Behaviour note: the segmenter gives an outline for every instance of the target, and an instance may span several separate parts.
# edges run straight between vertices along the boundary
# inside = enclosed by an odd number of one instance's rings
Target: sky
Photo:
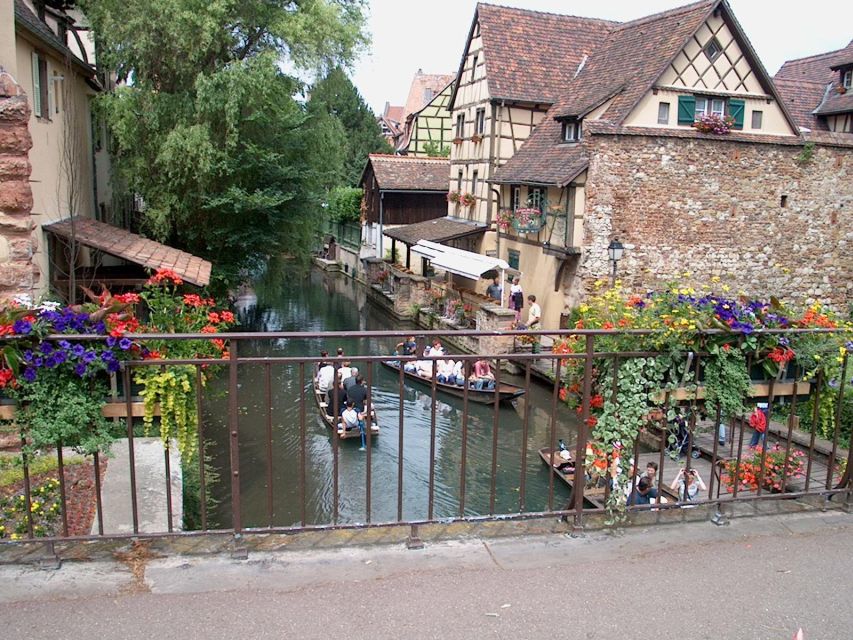
[[[456,74],[476,6],[476,0],[369,0],[368,28],[372,38],[370,50],[361,56],[354,65],[352,79],[366,101],[377,114],[382,113],[386,100],[393,105],[404,105],[413,76],[420,67],[426,73]],[[771,76],[775,73],[785,60],[812,55],[845,47],[853,37],[853,3],[836,0],[728,0],[734,13]],[[689,0],[490,0],[491,3],[556,13],[625,21],[688,4]],[[544,46],[548,43],[531,43],[532,46]]]

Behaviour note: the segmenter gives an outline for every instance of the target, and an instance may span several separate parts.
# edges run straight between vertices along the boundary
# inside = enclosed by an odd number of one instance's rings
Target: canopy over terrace
[[[168,269],[188,283],[199,286],[206,286],[210,281],[212,264],[201,258],[180,250],[151,240],[112,225],[87,218],[79,218],[74,220],[68,219],[62,220],[42,227],[56,237],[68,241],[74,239],[80,244],[152,270]],[[112,278],[102,268],[103,274],[94,276],[91,280],[103,283],[126,285],[138,284],[148,278],[130,277]]]
[[[426,240],[432,244],[446,242],[486,232],[486,225],[447,216],[439,218],[393,228],[383,233],[392,239],[392,253],[396,252],[395,245],[398,240],[407,246],[406,261],[406,268],[411,268],[411,252],[416,244]]]
[[[506,270],[510,268],[509,264],[504,260],[467,251],[425,240],[421,240],[411,248],[412,252],[427,258],[433,266],[463,277],[475,280],[479,279],[487,272],[500,270],[501,276],[501,289],[505,290]]]

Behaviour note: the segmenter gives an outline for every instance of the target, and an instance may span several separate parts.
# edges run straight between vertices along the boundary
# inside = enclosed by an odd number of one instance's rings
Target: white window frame
[[[515,211],[520,208],[521,202],[521,186],[512,186],[512,211]]]
[[[465,119],[465,113],[461,113],[457,115],[456,122],[456,128],[455,132],[456,134],[456,138],[464,138]]]
[[[547,195],[546,189],[542,187],[528,187],[528,205],[529,207],[538,209],[542,211]]]
[[[659,101],[657,121],[658,125],[669,125],[670,109],[670,102]]]
[[[758,130],[762,129],[763,123],[763,111],[759,110],[753,110],[751,113],[751,128],[754,130]],[[756,124],[756,119],[757,121],[757,127]]]
[[[476,110],[475,115],[475,133],[479,135],[484,135],[485,129],[485,108],[481,108]]]
[[[842,73],[842,80],[841,84],[847,89],[851,89],[851,85],[853,85],[853,69],[848,69]]]
[[[479,173],[478,169],[472,172],[472,182],[471,193],[476,196],[478,191]]]
[[[562,123],[562,142],[577,142],[581,140],[582,132],[581,120],[567,120]]]
[[[716,37],[712,37],[705,45],[703,48],[703,51],[708,59],[713,63],[717,59],[722,55],[723,51],[723,47],[719,41]],[[716,49],[716,53],[712,55],[709,50],[712,46]]]

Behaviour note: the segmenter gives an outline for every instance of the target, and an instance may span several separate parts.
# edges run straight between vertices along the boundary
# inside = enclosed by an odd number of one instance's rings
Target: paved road
[[[726,528],[700,523],[629,529],[621,535],[594,534],[579,540],[563,536],[441,543],[416,551],[387,547],[252,555],[247,562],[216,557],[152,559],[133,567],[120,563],[67,563],[58,571],[0,566],[0,626],[5,637],[47,638],[202,639],[237,638],[430,638],[665,639],[788,640],[799,626],[805,630],[806,640],[853,639],[853,608],[850,604],[853,563],[853,516],[838,512],[815,513],[739,519]]]

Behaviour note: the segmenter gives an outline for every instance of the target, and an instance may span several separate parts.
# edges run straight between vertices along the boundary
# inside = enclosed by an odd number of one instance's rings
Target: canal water
[[[263,527],[270,525],[268,488],[269,424],[272,432],[272,524],[281,527],[301,524],[300,410],[304,398],[306,421],[305,511],[307,525],[334,522],[334,452],[331,432],[321,419],[311,394],[311,365],[305,365],[305,383],[300,383],[299,365],[271,364],[271,411],[266,410],[265,364],[240,366],[238,395],[242,526]],[[371,509],[367,517],[367,453],[360,451],[358,439],[338,441],[338,523],[389,522],[397,520],[398,462],[403,459],[402,517],[405,521],[428,517],[432,408],[430,389],[406,382],[403,395],[403,448],[399,447],[400,399],[397,374],[376,363],[372,371],[372,393],[382,433],[373,440],[371,455]],[[312,271],[283,279],[237,301],[242,331],[334,331],[403,330],[409,328],[366,300],[365,288],[345,276]],[[548,508],[549,475],[536,451],[550,442],[552,389],[532,381],[529,395],[499,409],[494,500],[494,514],[520,512],[521,458],[525,402],[530,402],[524,511],[539,511]],[[434,518],[460,516],[463,401],[438,393],[435,414]],[[468,403],[468,418],[464,516],[489,514],[492,488],[493,407]],[[323,350],[342,348],[367,378],[367,363],[359,363],[358,355],[376,355],[393,352],[394,339],[346,337],[328,341],[320,339],[257,341],[241,347],[240,356],[316,356]],[[209,442],[210,461],[221,476],[214,486],[219,524],[229,526],[231,504],[224,385],[221,379],[205,390],[205,435]],[[559,402],[555,421],[557,436],[573,442],[578,417]],[[553,507],[563,507],[569,492],[555,477]],[[523,378],[506,380],[523,385]]]

